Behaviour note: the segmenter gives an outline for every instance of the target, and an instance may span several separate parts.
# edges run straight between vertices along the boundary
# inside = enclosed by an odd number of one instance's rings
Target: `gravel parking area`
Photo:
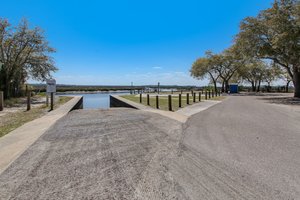
[[[256,96],[230,96],[220,103],[190,117],[187,122],[183,124],[176,121],[154,113],[132,109],[121,108],[105,110],[81,110],[73,111],[58,122],[42,136],[4,172],[0,176],[0,199],[94,199],[163,200],[167,199],[190,200],[229,200],[233,199],[262,200],[295,200],[300,198],[300,127],[299,123],[300,115],[300,110],[296,107],[288,105],[278,106]]]

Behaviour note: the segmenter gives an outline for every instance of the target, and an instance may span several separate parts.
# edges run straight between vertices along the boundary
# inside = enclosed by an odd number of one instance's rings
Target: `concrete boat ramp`
[[[261,199],[296,199],[300,196],[299,165],[299,158],[300,148],[298,144],[300,128],[296,123],[300,116],[300,112],[286,112],[285,108],[271,105],[252,99],[248,102],[248,97],[232,97],[220,103],[214,102],[188,110],[183,110],[171,116],[169,112],[163,112],[125,108],[114,108],[107,110],[74,110],[64,115],[46,131],[35,136],[36,141],[28,145],[25,149],[0,175],[0,199],[129,199],[151,200],[162,199]],[[253,127],[250,123],[257,123],[263,119],[262,112],[268,112],[272,116],[270,120],[265,119],[266,126]],[[235,106],[247,110],[247,115],[237,116],[238,110],[234,110]],[[276,126],[268,130],[269,125]],[[233,125],[233,120],[240,123]],[[224,117],[230,110],[232,113]],[[278,134],[273,130],[281,130]],[[282,120],[287,119],[288,123]],[[219,124],[213,121],[218,120]]]

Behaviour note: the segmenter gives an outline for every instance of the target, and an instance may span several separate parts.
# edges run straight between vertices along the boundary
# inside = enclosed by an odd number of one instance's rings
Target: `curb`
[[[212,101],[208,100],[202,102],[202,104],[198,103],[189,106],[181,109],[175,112],[166,111],[162,110],[155,109],[148,106],[143,105],[126,99],[117,95],[110,95],[110,107],[124,107],[137,109],[149,112],[156,113],[169,118],[173,119],[182,123],[185,123],[188,119],[190,117],[195,114],[205,110],[217,104],[223,102],[221,101]],[[204,106],[203,104],[203,103],[205,102]]]

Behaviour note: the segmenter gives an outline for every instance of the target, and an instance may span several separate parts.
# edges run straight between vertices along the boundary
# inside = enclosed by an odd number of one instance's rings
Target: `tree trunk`
[[[217,91],[217,82],[215,81],[213,81],[214,86],[214,90]]]
[[[260,88],[261,82],[260,80],[258,81],[257,92],[260,92]]]
[[[251,83],[252,88],[252,92],[255,92],[256,90],[256,86],[253,80]]]
[[[285,91],[287,94],[289,91],[289,87],[290,81],[287,81]]]
[[[271,92],[270,91],[271,85],[270,87],[270,82],[268,82],[267,91],[267,92]]]
[[[294,97],[296,97],[300,98],[300,71],[296,71],[295,69],[293,76],[293,82],[295,90],[294,93]]]
[[[229,88],[229,84],[227,80],[223,82],[225,82],[225,92],[228,93]]]
[[[225,92],[224,85],[224,81],[222,81],[222,92],[224,93]]]

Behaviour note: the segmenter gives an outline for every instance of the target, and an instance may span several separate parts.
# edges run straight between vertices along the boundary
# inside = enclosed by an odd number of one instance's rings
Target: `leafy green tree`
[[[264,72],[264,80],[267,84],[267,92],[270,92],[271,87],[271,83],[274,81],[279,79],[281,74],[282,74],[282,71],[281,71],[279,66],[274,63],[271,63],[267,64],[266,62]]]
[[[209,77],[214,86],[215,91],[217,91],[217,80],[218,80],[220,76],[216,69],[216,63],[212,58],[211,60],[211,55],[212,55],[210,51],[205,52],[206,56],[198,59],[194,62],[190,71],[192,77],[199,79],[203,79],[207,77]]]
[[[300,30],[300,0],[275,0],[272,7],[259,13],[258,17],[248,17],[243,20],[240,26],[240,32],[236,38],[236,42],[241,48],[245,54],[261,59],[269,59],[284,68],[291,78],[295,87],[294,97],[300,97]]]
[[[266,67],[265,63],[259,60],[249,60],[243,67],[239,68],[238,73],[243,80],[251,84],[252,91],[255,92],[259,92],[260,90],[261,83],[262,83],[265,77],[265,71]]]
[[[287,92],[289,92],[289,88],[290,84],[292,81],[292,80],[288,73],[284,70],[280,69],[281,71],[279,77],[279,79],[283,80],[285,83],[285,92],[289,93]]]
[[[56,51],[48,45],[48,43],[43,35],[43,31],[39,28],[30,29],[26,20],[22,20],[17,27],[12,27],[7,20],[0,18],[0,61],[2,64],[0,71],[0,90],[3,90],[5,98],[8,98],[19,95],[21,87],[23,86],[27,79],[31,78],[37,80],[44,80],[50,76],[50,73],[56,71],[57,69],[54,65],[53,59],[48,55]]]
[[[228,49],[224,50],[221,54],[214,55],[210,57],[216,64],[216,69],[219,74],[219,75],[222,80],[222,91],[228,92],[229,88],[229,83],[232,78],[236,73],[239,68],[242,67],[245,61],[243,56],[238,52],[236,46],[234,45]]]

